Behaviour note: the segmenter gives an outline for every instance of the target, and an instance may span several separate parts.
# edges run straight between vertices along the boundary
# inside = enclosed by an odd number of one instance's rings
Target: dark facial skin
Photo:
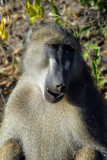
[[[46,47],[46,56],[49,60],[49,71],[45,84],[45,98],[48,102],[53,103],[55,103],[59,101],[63,98],[65,93],[66,93],[68,87],[69,81],[69,75],[71,68],[75,52],[73,48],[69,45],[51,44],[47,44]]]

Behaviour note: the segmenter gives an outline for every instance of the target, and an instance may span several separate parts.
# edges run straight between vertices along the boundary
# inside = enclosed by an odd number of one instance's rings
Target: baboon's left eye
[[[71,51],[69,52],[74,52],[76,50],[74,48],[69,45],[64,45],[63,49],[64,48],[66,50]]]
[[[58,49],[59,45],[57,44],[48,44],[49,47],[53,49]]]

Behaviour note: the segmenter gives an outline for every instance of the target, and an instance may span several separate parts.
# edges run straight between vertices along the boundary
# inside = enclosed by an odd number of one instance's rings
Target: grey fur
[[[101,95],[97,91],[95,87],[94,83],[89,73],[88,68],[83,59],[81,55],[81,51],[79,41],[72,35],[67,31],[63,29],[56,24],[49,24],[44,26],[32,34],[31,39],[28,44],[25,52],[23,56],[23,72],[21,77],[11,95],[8,101],[6,106],[4,118],[1,129],[0,134],[0,147],[2,147],[3,143],[11,139],[15,140],[19,140],[23,150],[26,160],[70,160],[74,158],[79,150],[83,147],[86,146],[92,149],[97,150],[103,154],[107,154],[107,110],[106,105]],[[72,69],[70,73],[70,82],[66,94],[63,99],[56,103],[51,103],[47,102],[43,96],[42,90],[39,85],[40,83],[44,83],[48,74],[49,70],[47,67],[42,67],[44,59],[43,53],[46,43],[55,44],[69,44],[74,48],[76,53],[75,56]],[[96,160],[90,156],[88,160]],[[81,160],[85,160],[84,158],[80,158]]]

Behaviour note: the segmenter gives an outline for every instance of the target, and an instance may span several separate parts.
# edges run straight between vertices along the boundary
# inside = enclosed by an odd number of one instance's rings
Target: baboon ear
[[[34,31],[32,28],[29,28],[26,34],[25,38],[25,42],[28,43],[29,43],[29,42]]]

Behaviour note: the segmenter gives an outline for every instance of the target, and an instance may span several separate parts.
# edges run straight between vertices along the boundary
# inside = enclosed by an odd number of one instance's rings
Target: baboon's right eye
[[[49,47],[53,49],[58,49],[59,45],[57,44],[48,44]]]

